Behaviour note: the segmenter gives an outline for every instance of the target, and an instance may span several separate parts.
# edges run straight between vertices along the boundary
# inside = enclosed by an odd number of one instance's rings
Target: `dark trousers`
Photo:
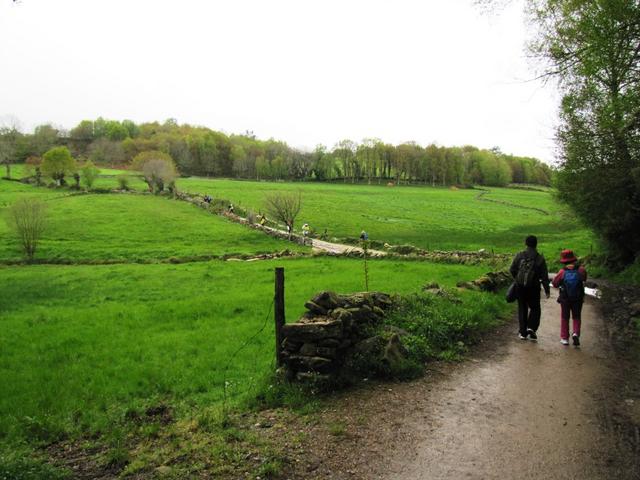
[[[528,328],[535,332],[539,328],[541,315],[540,296],[540,286],[527,288],[525,287],[518,287],[518,307],[519,331],[521,335],[526,336]]]

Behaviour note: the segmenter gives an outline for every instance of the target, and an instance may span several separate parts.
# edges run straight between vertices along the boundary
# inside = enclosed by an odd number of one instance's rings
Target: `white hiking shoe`
[[[567,339],[561,339],[560,342],[563,345],[569,345],[569,340]]]

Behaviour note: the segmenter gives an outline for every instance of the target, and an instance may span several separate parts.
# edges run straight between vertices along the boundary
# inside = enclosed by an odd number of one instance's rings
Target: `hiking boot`
[[[527,333],[528,333],[529,338],[534,341],[537,341],[537,337],[538,339],[536,332],[532,329],[528,329]]]
[[[574,333],[572,336],[573,344],[575,346],[580,346],[580,342],[579,337],[578,335]]]
[[[519,333],[518,338],[521,340],[527,340],[527,336],[520,334]]]
[[[561,339],[560,343],[563,345],[569,345],[569,343],[568,339]]]

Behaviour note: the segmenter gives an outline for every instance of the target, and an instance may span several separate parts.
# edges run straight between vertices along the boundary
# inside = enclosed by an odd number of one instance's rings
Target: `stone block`
[[[317,342],[318,347],[337,348],[341,345],[342,341],[337,339],[330,338],[319,341],[318,344]]]
[[[284,339],[281,344],[281,346],[284,351],[291,352],[296,352],[299,350],[303,343],[301,342],[296,342],[294,341],[290,338],[284,338]]]
[[[311,357],[298,355],[294,356],[293,355],[286,359],[287,366],[296,371],[302,371],[323,373],[327,373],[333,370],[334,364],[332,360],[326,358],[314,356]]]
[[[328,310],[332,310],[340,307],[342,304],[340,297],[334,292],[330,291],[324,291],[317,295],[312,299],[312,302]]]
[[[322,383],[329,382],[331,379],[330,375],[325,374],[321,374],[310,372],[298,372],[295,377],[298,382],[305,383]]]
[[[331,359],[336,359],[337,357],[337,350],[336,348],[324,347],[317,347],[315,351],[316,354],[320,357]]]
[[[301,323],[287,324],[282,327],[282,331],[283,337],[289,339],[293,342],[312,342],[330,338],[341,338],[343,335],[343,325],[341,321],[337,320],[322,321],[309,323]]]
[[[312,313],[318,315],[323,315],[321,316],[327,315],[328,312],[326,308],[323,307],[312,301],[308,301],[303,305]]]
[[[308,356],[315,356],[317,353],[318,348],[316,344],[312,343],[304,343],[298,351],[299,355]]]

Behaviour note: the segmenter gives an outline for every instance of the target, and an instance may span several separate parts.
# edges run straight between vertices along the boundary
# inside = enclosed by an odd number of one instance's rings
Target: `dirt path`
[[[314,249],[316,249],[335,254],[346,254],[353,252],[362,253],[363,249],[355,246],[335,243],[325,241],[316,239],[312,239],[312,245]],[[377,257],[386,256],[387,252],[376,250],[368,249],[368,255],[373,257]]]
[[[432,363],[425,377],[409,383],[377,384],[336,396],[311,428],[292,424],[291,429],[302,428],[309,438],[301,448],[304,453],[293,459],[293,468],[283,478],[302,479],[381,479],[390,480],[485,479],[602,479],[631,480],[640,478],[640,442],[618,422],[620,411],[640,410],[639,379],[629,382],[629,376],[637,375],[637,367],[616,358],[595,299],[587,299],[583,313],[582,347],[563,347],[559,342],[559,308],[553,292],[551,300],[543,300],[543,316],[538,343],[518,340],[516,320],[500,328],[471,353],[469,360],[460,364]],[[345,433],[332,433],[330,425],[340,425]]]
[[[573,479],[637,478],[625,461],[625,452],[620,449],[608,419],[608,402],[611,391],[611,375],[618,372],[593,300],[587,300],[583,314],[582,348],[564,347],[559,344],[558,305],[553,298],[543,302],[543,320],[539,334],[539,342],[521,341],[513,335],[506,339],[505,348],[485,361],[470,364],[453,373],[430,391],[428,408],[415,418],[416,442],[411,455],[393,459],[385,478],[390,479]]]

